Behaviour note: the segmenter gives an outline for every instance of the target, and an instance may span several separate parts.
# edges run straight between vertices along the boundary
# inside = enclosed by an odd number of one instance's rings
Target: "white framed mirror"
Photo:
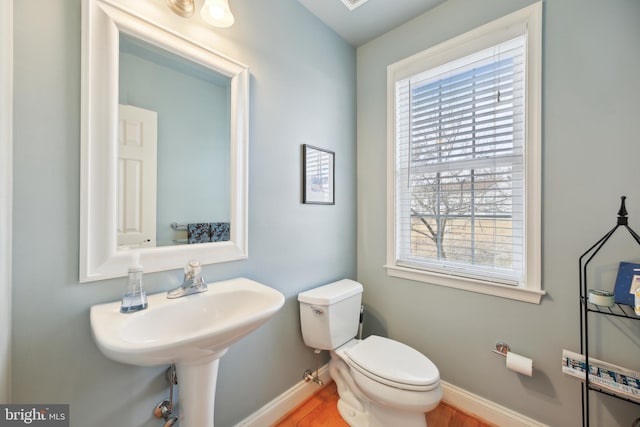
[[[248,200],[248,96],[249,74],[248,67],[216,52],[206,45],[206,29],[186,30],[185,25],[195,25],[186,20],[173,18],[163,2],[142,2],[130,0],[83,0],[82,33],[81,178],[80,283],[125,276],[133,253],[138,253],[145,271],[150,272],[181,268],[192,258],[206,264],[240,260],[248,257]],[[145,205],[144,210],[154,217],[151,223],[161,231],[136,242],[119,239],[123,226],[123,169],[119,141],[121,134],[120,106],[123,102],[123,90],[120,84],[121,38],[130,47],[132,42],[156,49],[160,56],[171,57],[170,62],[189,64],[203,80],[218,82],[228,105],[219,116],[225,121],[222,126],[228,138],[228,144],[215,150],[224,152],[224,163],[208,162],[217,171],[223,170],[224,180],[205,173],[207,168],[169,154],[178,172],[171,173],[158,162],[152,169],[156,168],[154,187],[165,181],[192,193],[186,200],[175,200],[175,205],[199,207],[211,204],[210,214],[193,211],[166,217],[173,200],[157,205],[153,197],[152,207]],[[175,233],[176,222],[181,229],[200,223],[227,224],[228,230],[220,241],[208,241],[179,238],[161,244],[156,242],[155,234]],[[163,134],[157,137],[159,150],[162,138],[171,140],[173,153],[194,150],[193,157],[201,157],[202,149],[188,147],[185,141],[193,138],[187,134],[184,138],[168,137]],[[206,188],[221,187],[221,200],[212,202]],[[176,182],[184,172],[203,172],[186,182]],[[163,199],[161,190],[143,190],[134,186],[141,195],[158,191],[158,198]],[[173,115],[159,112],[157,122]],[[155,93],[161,91],[159,86],[149,91]],[[157,131],[162,133],[163,126],[157,126]],[[136,206],[142,205],[134,200]]]

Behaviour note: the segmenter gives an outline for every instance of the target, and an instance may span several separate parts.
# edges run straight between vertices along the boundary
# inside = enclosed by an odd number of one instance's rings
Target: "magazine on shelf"
[[[640,373],[590,357],[589,360],[589,381],[593,386],[640,403]],[[585,381],[586,364],[584,355],[563,349],[562,358],[562,372],[567,375],[582,381]]]
[[[640,275],[640,264],[627,262],[620,262],[617,276],[614,288],[614,293],[615,303],[622,304],[634,307],[635,303],[635,288],[637,287],[635,278]]]

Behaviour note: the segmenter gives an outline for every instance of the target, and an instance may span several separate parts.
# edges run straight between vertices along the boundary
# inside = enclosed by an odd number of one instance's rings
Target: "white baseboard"
[[[502,427],[549,427],[544,424],[455,386],[444,381],[441,381],[443,392],[443,400],[467,413],[471,414]],[[297,407],[319,390],[319,386],[312,382],[301,381],[239,423],[234,427],[269,427],[288,413]],[[325,384],[331,381],[328,370],[328,365],[324,365],[319,371],[320,378]]]
[[[238,423],[235,427],[267,427],[272,425],[292,410],[296,408],[314,394],[318,392],[320,387],[317,383],[301,381],[245,419]],[[324,365],[319,369],[318,374],[325,385],[331,380],[328,369],[328,365]]]
[[[544,424],[511,410],[446,382],[441,380],[441,384],[443,391],[443,400],[455,407],[460,409],[467,413],[471,414],[502,427],[549,427]]]

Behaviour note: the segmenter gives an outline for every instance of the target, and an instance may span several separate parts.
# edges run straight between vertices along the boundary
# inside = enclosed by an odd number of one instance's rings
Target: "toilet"
[[[336,383],[339,396],[338,409],[341,416],[351,427],[426,427],[425,413],[435,408],[442,398],[438,369],[427,357],[411,347],[391,339],[373,335],[361,340],[355,338],[358,329],[363,288],[361,284],[352,280],[344,279],[300,293],[298,299],[300,306],[301,328],[305,344],[315,350],[330,350],[329,374]]]

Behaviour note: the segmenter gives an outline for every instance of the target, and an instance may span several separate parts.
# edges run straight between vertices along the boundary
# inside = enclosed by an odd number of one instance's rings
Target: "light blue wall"
[[[640,112],[640,48],[640,3],[636,0],[544,0],[543,72],[543,287],[548,293],[540,306],[388,277],[385,272],[386,225],[386,66],[531,3],[527,0],[451,0],[357,50],[358,181],[358,279],[365,286],[364,299],[367,309],[365,328],[397,338],[425,352],[440,369],[441,379],[552,426],[580,426],[580,386],[560,373],[561,349],[579,351],[578,257],[615,224],[620,195],[627,194],[631,226],[640,231],[640,142],[636,128]],[[604,359],[639,371],[638,350],[640,343],[640,322],[592,318],[592,350],[602,354]],[[640,259],[640,249],[624,233],[606,246],[610,254],[599,261],[593,287],[612,286],[618,261]],[[637,406],[611,398],[591,394],[597,403],[591,425],[603,426],[630,425],[637,415]],[[535,374],[530,379],[505,370],[504,360],[490,352],[497,340],[506,340],[514,351],[534,358]]]
[[[204,267],[204,277],[212,281],[243,275],[278,289],[288,298],[283,310],[259,330],[236,344],[221,360],[216,403],[216,427],[232,426],[301,380],[304,370],[315,366],[315,354],[302,343],[296,297],[299,291],[343,277],[356,277],[355,97],[355,50],[323,26],[295,0],[233,0],[232,5],[237,24],[226,30],[218,30],[213,48],[251,67],[249,214],[249,260]],[[96,348],[89,329],[89,306],[121,298],[124,279],[78,284],[80,157],[80,0],[16,0],[15,5],[15,83],[13,307],[13,394],[15,402],[70,403],[73,427],[156,426],[160,423],[151,417],[152,408],[168,395],[163,368],[135,368],[109,361]],[[336,206],[301,205],[301,146],[304,142],[336,151]],[[164,292],[181,280],[181,270],[145,275],[148,292]],[[156,0],[163,8],[165,0]]]

